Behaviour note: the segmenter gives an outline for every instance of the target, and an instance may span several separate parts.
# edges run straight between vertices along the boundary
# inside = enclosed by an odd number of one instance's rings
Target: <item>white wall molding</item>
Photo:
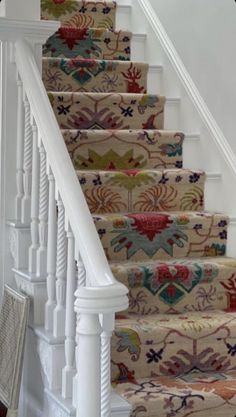
[[[164,28],[151,5],[149,0],[137,0],[144,14],[154,33],[158,39],[162,47],[179,78],[194,106],[198,112],[201,119],[211,135],[214,142],[222,156],[234,175],[236,176],[236,156],[233,151],[226,138],[210,111],[189,74],[181,59],[173,45]]]

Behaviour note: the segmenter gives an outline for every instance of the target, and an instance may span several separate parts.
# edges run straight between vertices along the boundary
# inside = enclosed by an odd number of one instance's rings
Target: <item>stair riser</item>
[[[129,32],[106,32],[99,30],[74,30],[73,34],[71,33],[71,29],[61,28],[53,35],[48,39],[43,49],[43,55],[49,57],[59,57],[72,59],[77,58],[107,60],[117,60],[128,61],[130,58],[130,46],[131,38]]]
[[[133,95],[109,94],[105,95],[101,94],[95,96],[88,94],[77,93],[73,94],[59,93],[50,93],[49,96],[52,106],[61,129],[152,129],[163,129],[164,99],[157,96],[145,95]]]
[[[116,173],[100,171],[89,173],[84,173],[80,170],[77,174],[91,213],[135,212],[178,211],[192,210],[201,211],[204,209],[204,176],[203,174],[195,184],[191,183],[189,178],[193,178],[193,173],[185,174],[181,183],[175,183],[176,176],[170,173],[165,174],[166,184],[161,184],[162,180],[162,175],[156,171],[141,171],[136,175],[135,174],[129,176],[123,173]],[[179,179],[180,173],[177,177]]]
[[[160,316],[155,318],[152,323],[145,321],[145,318],[139,320],[134,326],[128,323],[122,327],[123,320],[119,320],[115,333],[112,340],[112,355],[113,365],[112,381],[120,379],[118,364],[121,364],[127,368],[130,373],[134,372],[134,378],[147,378],[153,376],[169,376],[173,377],[188,373],[194,368],[204,372],[223,372],[235,369],[236,363],[235,347],[236,327],[236,319],[234,314],[224,315],[216,315],[209,313],[199,313],[192,316]]]
[[[180,133],[167,134],[163,135],[160,131],[69,131],[63,131],[63,135],[69,152],[74,165],[76,169],[95,169],[97,168],[107,170],[111,168],[120,169],[139,169],[143,168],[148,169],[169,168],[182,167],[182,153],[183,135]]]
[[[93,27],[111,29],[115,29],[115,14],[116,10],[115,3],[111,2],[98,3],[93,1],[86,4],[82,1],[74,1],[60,2],[56,3],[51,1],[41,0],[41,18],[44,20],[60,20],[62,24],[66,26],[77,27],[83,28],[84,27]]]
[[[43,64],[43,79],[46,89],[50,91],[63,91],[86,92],[108,92],[131,93],[146,93],[147,89],[147,74],[148,68],[142,64],[119,63],[115,61],[111,62],[107,61],[91,61],[81,62],[70,60],[56,59],[54,60],[44,59]]]

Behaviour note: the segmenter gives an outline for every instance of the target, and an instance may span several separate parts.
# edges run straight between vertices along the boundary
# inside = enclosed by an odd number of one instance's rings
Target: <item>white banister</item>
[[[37,257],[37,251],[39,247],[39,233],[38,231],[39,221],[38,217],[39,213],[39,162],[38,139],[38,130],[35,124],[34,119],[32,122],[32,129],[33,133],[32,142],[33,140],[32,149],[33,147],[32,154],[32,179],[31,202],[31,245],[29,249],[29,273],[36,273]]]
[[[55,180],[52,172],[49,167],[48,181],[49,179],[49,197],[48,220],[48,238],[47,261],[47,292],[48,298],[47,302],[45,306],[45,330],[53,332],[53,318],[54,310],[56,306],[56,253],[57,231],[57,214],[56,210],[55,189]]]
[[[24,193],[22,201],[22,206],[21,219],[22,223],[26,224],[30,224],[31,200],[31,188],[32,166],[32,133],[31,120],[30,105],[27,97],[25,94],[24,101],[25,115],[25,119],[24,128],[25,126],[24,135],[24,154],[23,171],[24,169],[23,176],[23,183]]]
[[[56,119],[52,109],[30,46],[24,41],[20,40],[16,42],[16,63],[31,105],[31,109],[39,129],[49,162],[65,208],[76,242],[79,242],[81,256],[86,267],[87,274],[90,284],[96,286],[104,286],[116,284],[116,281],[111,271],[89,210],[81,188],[78,183],[78,180],[67,150]],[[127,289],[123,285],[124,297],[127,293]]]
[[[17,79],[18,95],[17,99],[18,103],[17,114],[17,136],[16,159],[16,185],[17,189],[16,196],[16,214],[15,216],[17,221],[20,222],[21,220],[21,213],[22,199],[24,195],[23,178],[23,172],[24,174],[23,166],[24,144],[24,116],[23,93],[23,84],[17,73]]]
[[[58,210],[57,235],[57,250],[56,273],[56,307],[54,311],[54,320],[53,331],[54,337],[61,337],[65,336],[65,306],[66,284],[67,258],[66,243],[65,220],[65,211],[63,203],[59,193],[57,204]]]
[[[66,338],[65,343],[65,354],[66,364],[63,370],[62,379],[62,397],[66,399],[67,398],[72,398],[73,384],[73,379],[76,373],[75,364],[75,346],[76,320],[74,308],[75,297],[76,283],[75,253],[75,242],[73,234],[69,225],[68,227],[67,237],[68,241],[67,268],[67,277],[66,300],[66,306],[65,329],[65,334]]]

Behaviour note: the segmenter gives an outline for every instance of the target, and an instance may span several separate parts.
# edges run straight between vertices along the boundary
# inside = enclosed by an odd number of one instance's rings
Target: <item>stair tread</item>
[[[154,129],[162,128],[164,113],[165,97],[159,95],[119,93],[101,93],[79,92],[72,93],[70,92],[48,92],[51,103],[61,129],[73,128],[90,129],[143,129],[149,128]]]
[[[185,312],[198,311],[211,311],[215,309],[223,311],[236,311],[236,259],[228,257],[216,257],[190,258],[175,259],[156,261],[151,260],[143,262],[131,262],[110,263],[111,268],[114,275],[117,280],[129,288],[129,304],[128,313],[148,315],[160,313],[163,314],[185,314]]]
[[[200,230],[205,227],[209,227],[209,225],[223,229],[228,225],[229,220],[229,216],[223,213],[211,212],[203,211],[205,212],[185,211],[186,212],[178,211],[174,212],[162,211],[164,212],[157,211],[159,212],[127,213],[111,213],[99,215],[93,214],[95,222],[119,223],[119,221],[126,221],[127,223],[131,223],[135,220],[145,223],[145,222],[158,220],[161,221],[155,224],[155,225],[158,230],[158,224],[161,227],[169,221],[174,223],[183,228],[189,227],[196,230]],[[121,229],[127,225],[121,224]]]
[[[43,55],[45,56],[73,58],[88,58],[124,60],[130,60],[130,44],[132,36],[132,33],[128,31],[117,31],[101,28],[84,28],[61,26],[47,41],[43,48]]]
[[[109,60],[100,60],[76,58],[59,58],[45,57],[43,60],[43,70],[42,74],[44,83],[47,90],[57,91],[92,92],[108,92],[131,93],[147,93],[147,80],[148,64],[137,62]]]
[[[212,416],[217,417],[227,416],[228,417],[235,417],[236,397],[236,371],[227,372],[216,372],[214,373],[200,372],[194,370],[187,375],[174,378],[165,376],[158,378],[154,376],[150,378],[135,379],[132,374],[127,374],[130,382],[117,384],[115,391],[131,403],[133,408],[132,417],[157,417],[158,410],[158,417],[171,417],[177,415],[183,417],[193,415],[200,417]],[[196,413],[192,410],[196,410]]]
[[[102,169],[108,169],[112,167],[116,169],[130,168],[131,169],[143,168],[158,169],[172,168],[176,167],[181,168],[183,163],[182,158],[182,149],[184,138],[184,134],[176,131],[141,130],[77,130],[61,130],[63,136],[68,150],[75,168],[76,169],[92,169],[99,166]]]
[[[72,26],[76,27],[99,26],[106,27],[112,29],[115,27],[115,22],[116,2],[110,1],[101,2],[78,0],[69,0],[57,2],[48,0],[41,0],[41,18],[44,20],[59,20],[63,23]]]
[[[214,310],[210,311],[185,312],[184,314],[157,314],[142,316],[131,314],[119,314],[116,320],[114,332],[111,343],[112,359],[113,363],[112,380],[119,381],[121,376],[119,372],[121,362],[137,378],[156,376],[177,376],[190,373],[192,369],[207,372],[224,372],[236,369],[235,341],[236,333],[236,312],[226,312]]]

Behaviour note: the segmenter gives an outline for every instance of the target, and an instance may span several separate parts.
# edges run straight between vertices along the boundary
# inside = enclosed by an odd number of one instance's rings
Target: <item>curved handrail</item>
[[[25,40],[17,40],[15,44],[15,56],[17,68],[20,76],[31,107],[33,116],[37,125],[48,159],[51,168],[70,223],[71,228],[80,251],[89,281],[93,287],[110,286],[115,287],[120,294],[126,295],[127,291],[126,287],[115,279],[112,273],[97,232],[83,193],[70,158],[55,116],[49,101],[40,73],[30,46]]]

